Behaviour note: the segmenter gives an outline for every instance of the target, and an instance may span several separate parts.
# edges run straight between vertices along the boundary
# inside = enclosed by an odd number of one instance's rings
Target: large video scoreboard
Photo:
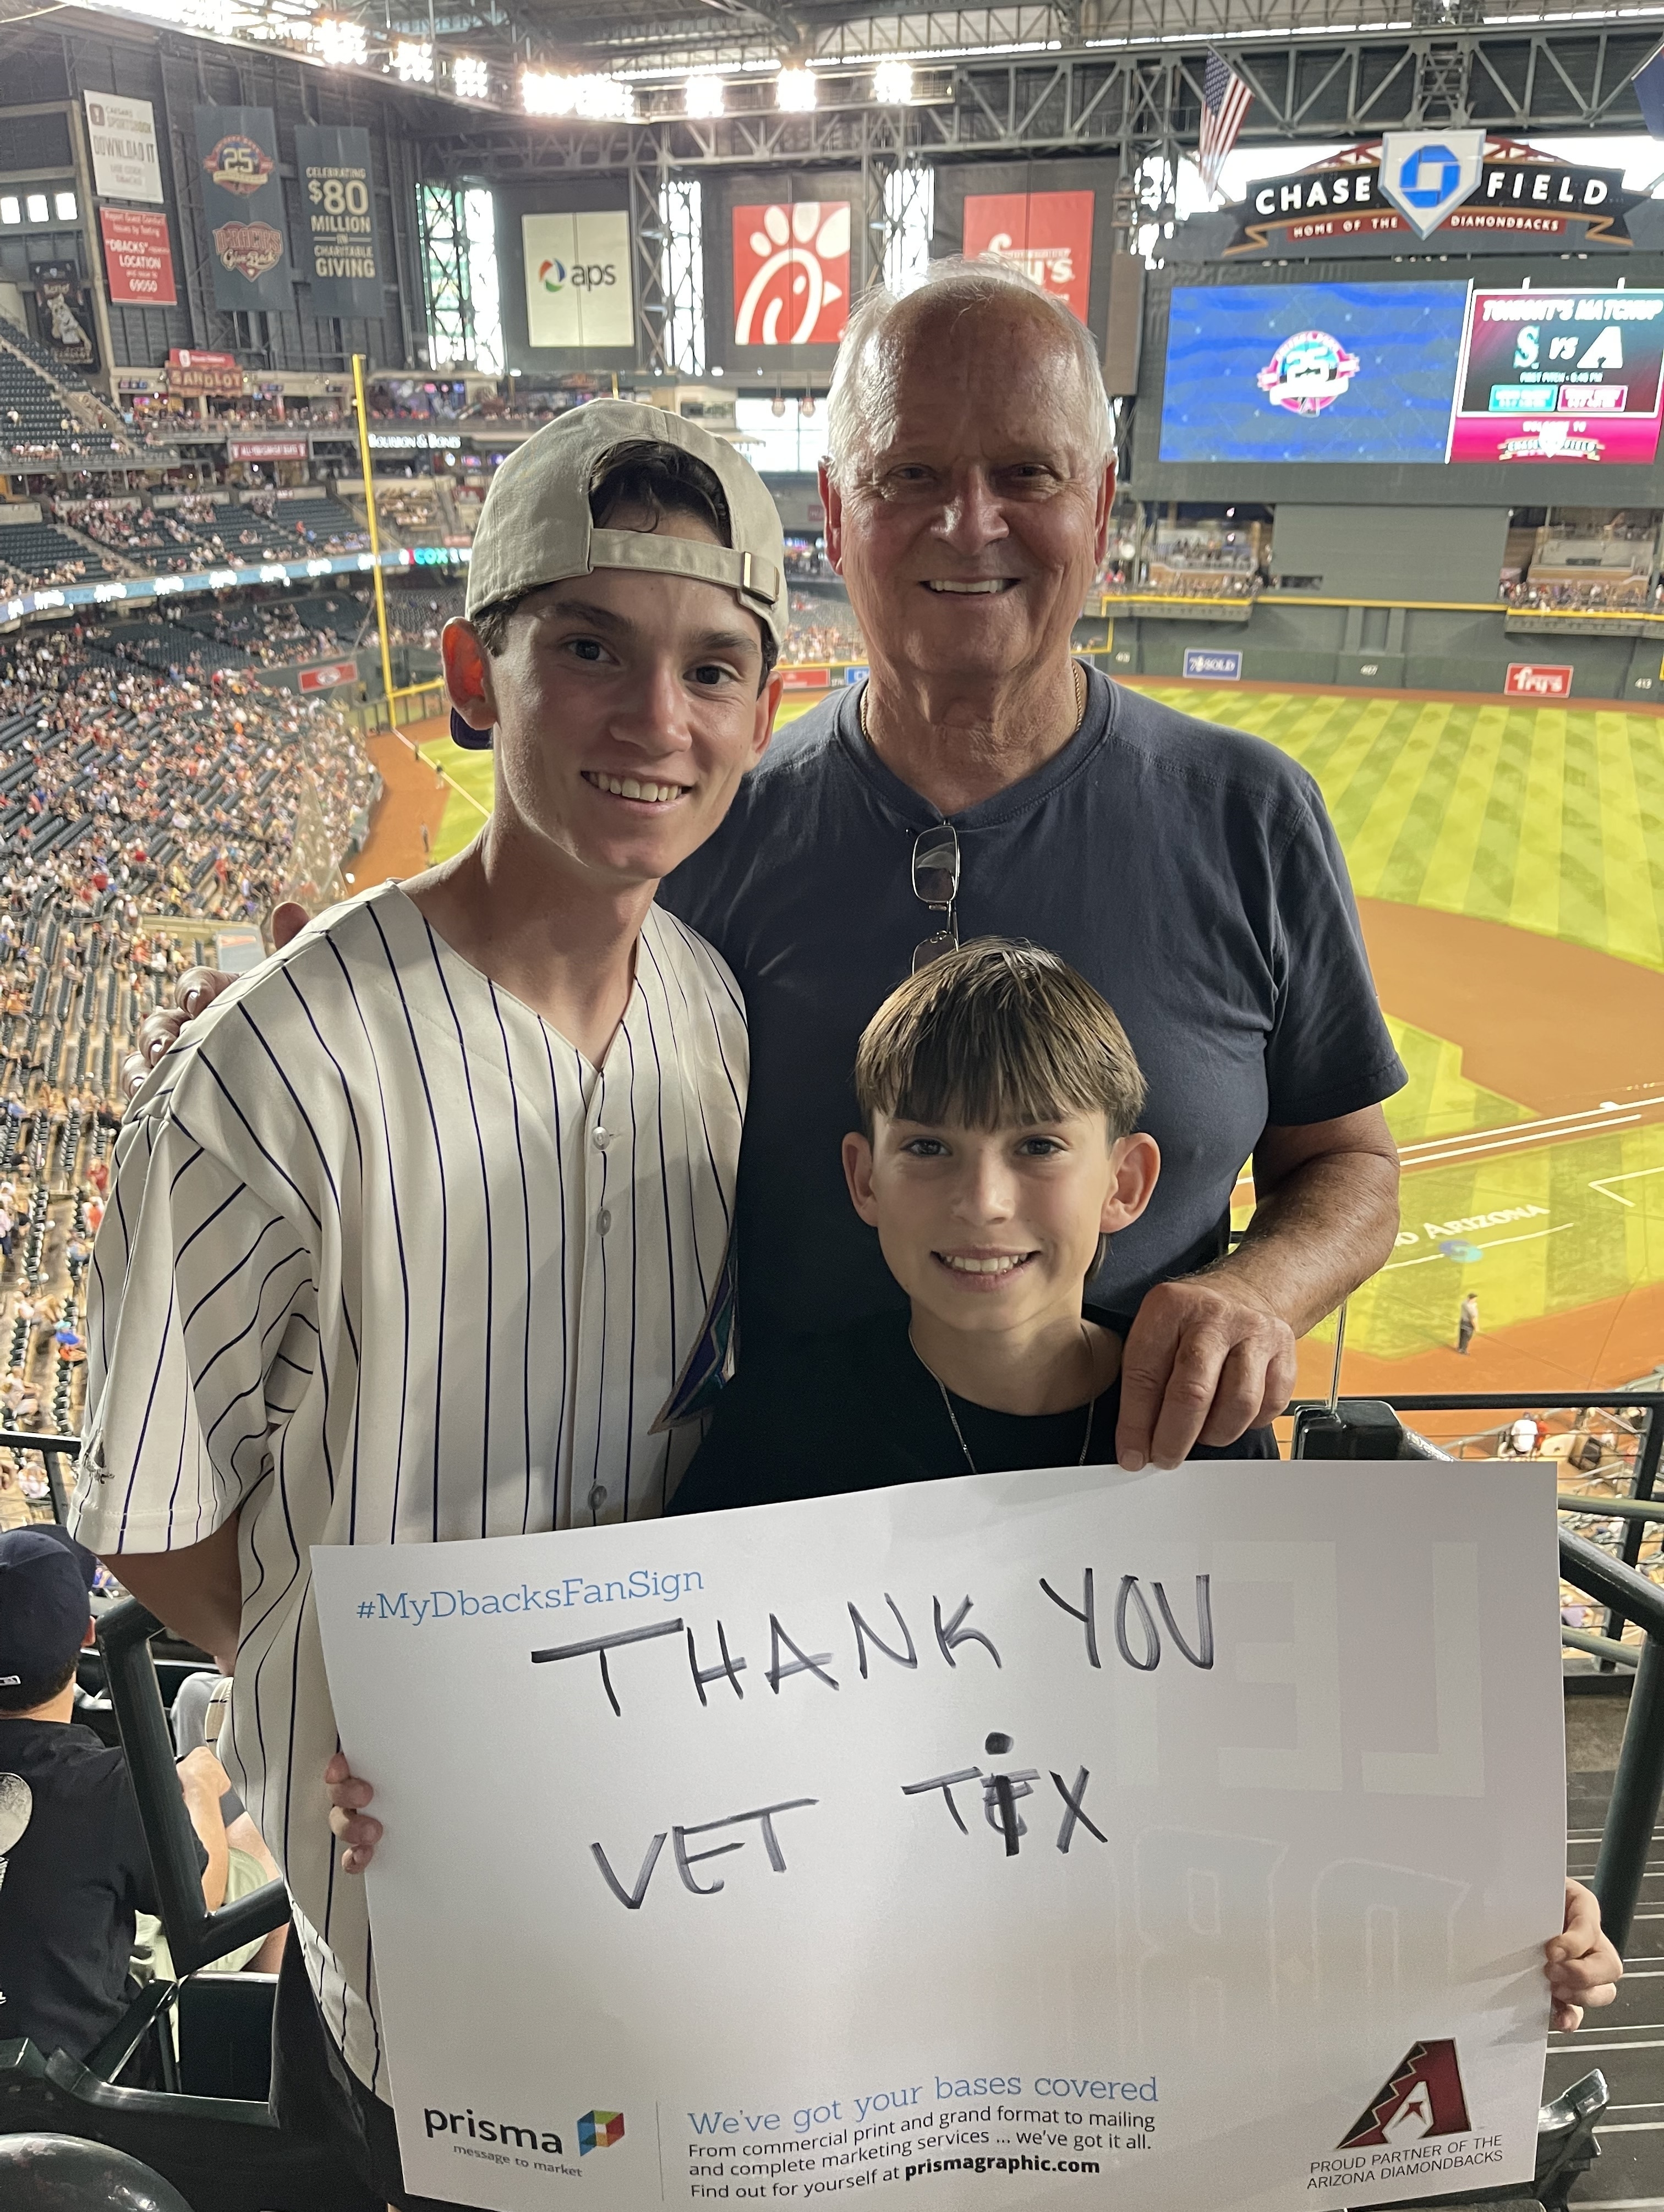
[[[1483,287],[1455,281],[1174,287],[1170,296],[1158,456],[1161,464],[1210,463],[1467,465],[1551,474],[1566,464],[1650,465],[1657,456],[1664,384],[1664,290]]]

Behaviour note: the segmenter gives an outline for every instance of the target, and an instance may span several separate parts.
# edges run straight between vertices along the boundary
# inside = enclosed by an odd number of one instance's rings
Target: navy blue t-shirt
[[[1377,1005],[1344,860],[1315,782],[1268,742],[1183,714],[1091,672],[1086,714],[1072,740],[1030,778],[952,817],[961,847],[960,941],[997,933],[1052,949],[1096,986],[1122,1019],[1149,1086],[1143,1125],[1161,1145],[1161,1175],[1147,1214],[1118,1237],[1091,1291],[1096,1302],[1131,1314],[1149,1286],[1217,1255],[1234,1182],[1266,1125],[1324,1121],[1384,1100],[1406,1080]],[[940,925],[911,891],[911,845],[940,815],[884,765],[861,732],[853,687],[784,731],[743,784],[723,827],[662,884],[660,901],[715,945],[734,971],[748,1007],[752,1074],[737,1193],[738,1284],[745,1341],[835,1329],[905,1302],[848,1198],[840,1163],[841,1137],[856,1125],[851,1071],[861,1029],[910,970],[914,947]]]

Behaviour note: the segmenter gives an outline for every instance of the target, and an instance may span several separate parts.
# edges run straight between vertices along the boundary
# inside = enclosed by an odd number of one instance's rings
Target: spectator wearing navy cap
[[[124,1757],[72,1720],[77,1656],[94,1639],[88,1597],[97,1561],[58,1528],[38,1524],[0,1533],[0,2039],[27,2036],[43,2051],[85,2059],[114,2026],[133,1992],[128,1978],[137,1913],[157,1911],[153,1872]],[[204,1902],[215,1910],[225,1896],[229,1854],[220,1801],[230,1785],[214,1752],[199,1747],[178,1769],[199,1848]]]

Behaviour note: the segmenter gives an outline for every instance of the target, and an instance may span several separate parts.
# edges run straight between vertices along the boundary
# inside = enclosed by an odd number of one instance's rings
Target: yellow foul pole
[[[390,703],[395,692],[391,666],[385,592],[380,556],[379,527],[372,468],[364,377],[364,356],[355,354],[352,358],[353,388],[371,553],[375,559],[373,577],[385,696]]]

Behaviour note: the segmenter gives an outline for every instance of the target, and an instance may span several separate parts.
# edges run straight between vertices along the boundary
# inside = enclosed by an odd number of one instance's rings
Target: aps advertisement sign
[[[527,214],[521,221],[528,343],[533,347],[570,350],[634,347],[635,338],[629,216],[625,210]]]

